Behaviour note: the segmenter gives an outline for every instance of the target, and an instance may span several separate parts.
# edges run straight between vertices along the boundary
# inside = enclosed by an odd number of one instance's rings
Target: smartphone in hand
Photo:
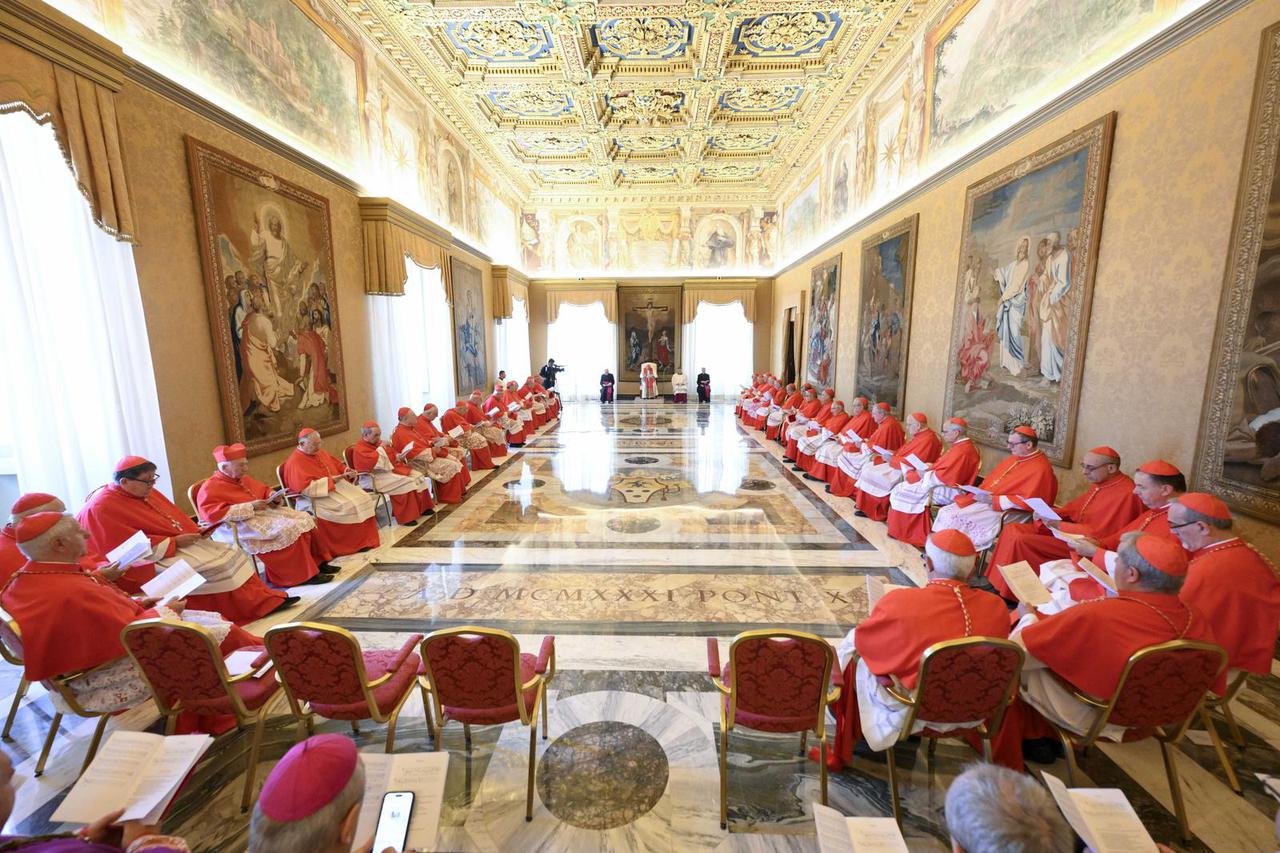
[[[405,850],[415,795],[410,791],[391,791],[384,795],[372,849],[381,853],[389,848],[399,852]]]

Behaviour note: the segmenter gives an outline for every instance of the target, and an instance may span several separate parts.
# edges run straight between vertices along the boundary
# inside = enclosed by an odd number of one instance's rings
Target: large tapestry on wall
[[[897,411],[901,411],[904,399],[912,294],[917,237],[918,215],[914,215],[863,241],[862,247],[858,354],[854,388],[856,392],[873,400],[887,402]]]
[[[211,328],[227,441],[245,443],[252,455],[292,445],[300,428],[311,427],[325,434],[347,430],[347,414],[328,201],[269,172],[187,137],[186,142]]]
[[[488,390],[490,381],[487,365],[487,348],[482,277],[478,269],[451,256],[450,263],[456,382],[458,398],[462,398],[475,389]]]
[[[812,268],[809,299],[806,357],[804,380],[820,388],[832,387],[835,381],[839,296],[842,255],[838,254]]]
[[[1019,424],[1031,424],[1041,437],[1041,449],[1057,465],[1070,464],[1080,379],[1116,114],[1112,113],[969,187],[966,196],[944,417],[961,416],[969,421],[972,437],[989,446],[1004,447],[1008,430]]]
[[[678,286],[658,286],[654,287],[618,287],[618,305],[622,326],[619,338],[619,381],[639,381],[640,365],[651,361],[657,364],[659,377],[669,377],[681,363],[680,337],[681,329],[682,288]]]
[[[1280,23],[1264,30],[1244,163],[1205,398],[1195,472],[1196,488],[1217,494],[1238,509],[1274,522],[1280,521],[1280,239],[1280,81]]]

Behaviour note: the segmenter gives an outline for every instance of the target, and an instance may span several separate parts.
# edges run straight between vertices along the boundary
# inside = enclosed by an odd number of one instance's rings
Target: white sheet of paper
[[[875,452],[886,459],[886,460],[894,456],[894,452],[880,446],[874,446]]]
[[[855,816],[846,819],[847,830],[852,842],[852,850],[856,853],[907,853],[908,849],[896,821],[890,817],[875,817]]]
[[[189,735],[166,737],[148,732],[113,731],[91,764],[53,814],[53,820],[74,823],[89,823],[116,809],[126,808],[122,820],[143,819],[154,824],[186,775],[213,741],[209,735]]]
[[[400,454],[403,457],[408,457],[410,453],[415,445],[415,441],[409,441],[401,451]]]
[[[1158,848],[1122,791],[1118,789],[1090,788],[1068,788],[1060,780],[1048,773],[1043,773],[1042,778],[1072,827],[1095,853],[1147,853]]]
[[[1037,517],[1052,521],[1060,521],[1061,517],[1056,511],[1041,498],[1031,497],[1023,498]]]
[[[147,536],[140,529],[123,542],[107,553],[106,557],[109,561],[118,563],[122,568],[126,568],[143,556],[151,552],[152,546]]]
[[[1087,558],[1081,557],[1079,561],[1079,567],[1104,587],[1111,594],[1116,594],[1118,591],[1114,580],[1109,573],[1103,570]]]
[[[262,652],[252,649],[240,649],[233,652],[224,659],[224,666],[231,677],[242,675],[254,669],[253,663]],[[264,669],[271,664],[268,662],[259,669]]]
[[[516,411],[520,409],[520,404],[517,402],[513,402],[507,405],[508,411]]]
[[[975,486],[967,485],[960,485],[959,488],[964,491],[979,496],[987,496],[992,495],[990,491],[979,488]]]
[[[184,597],[205,583],[204,578],[182,559],[176,561],[168,568],[141,587],[144,594],[159,599],[157,605],[163,605]]]
[[[158,753],[142,776],[134,793],[133,803],[121,820],[141,819],[144,824],[158,824],[165,810],[176,794],[180,784],[212,744],[213,738],[208,735],[185,735],[165,737]]]
[[[910,465],[918,471],[924,471],[929,467],[927,463],[923,462],[919,457],[914,454],[908,454],[906,459]]]
[[[1049,603],[1052,599],[1051,595],[1027,561],[1018,561],[1001,567],[1000,572],[1010,589],[1019,600],[1033,607],[1038,607]]]
[[[456,426],[448,430],[447,434],[451,437],[456,439],[456,438],[464,433],[464,429],[460,426]]]
[[[887,582],[882,578],[874,575],[866,575],[865,579],[868,602],[868,611],[870,611],[881,598],[889,592],[900,589],[911,588],[902,585],[894,584]]]
[[[853,841],[844,815],[832,808],[814,802],[813,809],[818,845],[821,853],[854,853]]]
[[[1280,776],[1271,775],[1260,773],[1254,773],[1262,784],[1266,792],[1278,800],[1280,800]]]
[[[1082,535],[1068,532],[1055,528],[1050,528],[1051,534],[1070,545],[1076,542],[1082,541],[1088,537]]]
[[[383,797],[389,791],[412,791],[414,795],[413,813],[410,822],[407,844],[408,849],[435,850],[442,805],[445,779],[448,763],[448,752],[425,753],[405,753],[390,755],[374,753],[361,753],[360,757],[364,765],[366,774],[365,796],[361,806],[353,850],[358,849],[374,835]]]
[[[493,417],[500,413],[500,409],[496,407],[488,410],[487,414],[489,417]]]

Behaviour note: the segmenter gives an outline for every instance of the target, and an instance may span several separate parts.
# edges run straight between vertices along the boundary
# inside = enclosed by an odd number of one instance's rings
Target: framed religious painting
[[[967,418],[972,438],[991,447],[1005,447],[1007,433],[1018,424],[1030,424],[1041,438],[1040,448],[1057,465],[1070,465],[1081,377],[1116,115],[1111,113],[970,186],[966,192],[944,415]]]
[[[344,432],[348,423],[328,200],[276,175],[187,136],[186,143],[207,302],[227,442],[244,442],[251,455],[293,445],[300,428],[311,427],[323,434]]]
[[[1280,23],[1264,30],[1243,167],[1206,390],[1194,472],[1195,488],[1216,494],[1237,509],[1273,522],[1280,521],[1280,248],[1272,237],[1280,226]]]
[[[676,367],[681,366],[682,288],[678,286],[619,286],[617,293],[619,315],[622,325],[619,341],[619,381],[639,382],[641,365],[650,362],[656,364],[659,380],[669,379]]]
[[[491,382],[487,367],[487,346],[482,277],[479,269],[451,256],[450,265],[456,382],[458,398],[462,398],[477,388],[487,393]]]
[[[820,388],[834,387],[836,365],[839,297],[842,255],[838,254],[812,267],[810,277],[804,380]]]
[[[918,215],[913,215],[863,241],[862,248],[859,306],[858,353],[854,386],[855,392],[877,402],[886,402],[901,413],[904,399],[913,281],[917,239]]]

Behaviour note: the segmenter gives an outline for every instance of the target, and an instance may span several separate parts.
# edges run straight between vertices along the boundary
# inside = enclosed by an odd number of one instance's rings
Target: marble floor
[[[737,426],[730,404],[576,403],[495,470],[476,478],[465,501],[412,528],[383,528],[383,547],[347,560],[334,584],[306,589],[305,605],[251,627],[259,633],[279,621],[307,619],[352,629],[368,649],[398,647],[406,634],[454,625],[481,624],[511,630],[532,651],[546,634],[555,634],[558,670],[549,688],[549,738],[539,741],[533,822],[522,820],[529,736],[520,725],[475,727],[470,753],[456,723],[441,735],[450,760],[438,850],[533,851],[817,850],[810,804],[818,798],[817,766],[798,755],[798,737],[735,731],[730,741],[729,832],[719,829],[717,791],[718,720],[715,693],[706,674],[706,636],[727,644],[740,631],[772,625],[794,626],[837,640],[866,614],[866,577],[904,584],[923,581],[919,552],[886,538],[883,525],[853,516],[853,505],[796,476],[763,434]],[[1145,743],[1095,748],[1080,763],[1091,784],[1124,789],[1156,839],[1177,850],[1259,851],[1276,849],[1273,801],[1252,773],[1280,771],[1280,678],[1252,681],[1235,706],[1249,746],[1227,746],[1245,787],[1244,797],[1232,794],[1202,731],[1177,747],[1194,841],[1180,842],[1158,750]],[[44,777],[30,775],[53,709],[37,686],[22,703],[9,748],[21,783],[7,832],[32,834],[59,829],[49,818],[79,770],[93,722],[66,720]],[[174,803],[165,825],[204,851],[243,851],[247,821],[237,807],[248,746],[245,735],[221,737]],[[948,781],[977,756],[966,746],[943,741],[930,768],[912,743],[895,750],[903,781],[904,832],[913,851],[947,851],[942,803]],[[856,757],[853,768],[830,776],[830,804],[847,814],[889,815],[887,771],[883,760]],[[281,699],[271,710],[258,780],[293,742],[297,731]],[[396,751],[432,749],[416,693],[402,712]],[[111,728],[159,730],[150,703],[115,718]],[[366,725],[354,736],[365,751],[382,749],[382,728]],[[0,671],[0,695],[11,701],[17,673]],[[319,731],[351,732],[346,722],[319,721]],[[1062,761],[1034,772],[1066,773]]]

